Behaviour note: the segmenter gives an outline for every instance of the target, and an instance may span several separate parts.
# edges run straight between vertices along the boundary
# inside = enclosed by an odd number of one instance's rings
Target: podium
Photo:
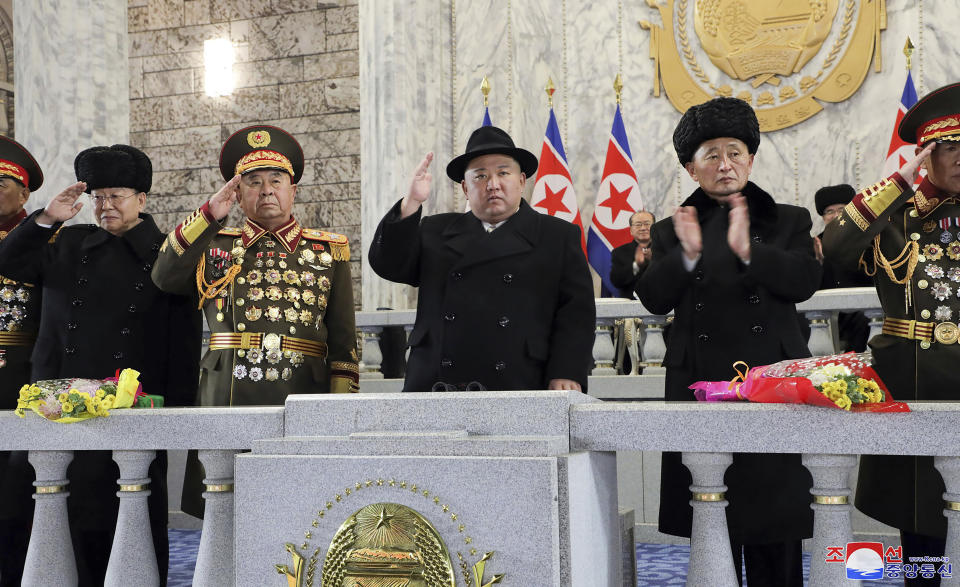
[[[292,586],[391,585],[480,587],[494,584],[523,586],[620,585],[621,561],[615,454],[611,452],[570,452],[569,406],[597,400],[576,392],[525,391],[291,396],[285,402],[283,436],[256,441],[251,452],[237,456],[235,470],[235,553],[237,585]]]

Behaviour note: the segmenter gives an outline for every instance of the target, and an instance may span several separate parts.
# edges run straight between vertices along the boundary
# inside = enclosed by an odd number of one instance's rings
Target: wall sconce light
[[[230,39],[219,38],[204,41],[205,87],[206,96],[225,96],[231,94],[234,88],[233,68],[234,60],[234,50]]]

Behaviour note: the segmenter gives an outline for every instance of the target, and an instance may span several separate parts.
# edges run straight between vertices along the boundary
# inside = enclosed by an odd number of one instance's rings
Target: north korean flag
[[[578,204],[554,111],[551,107],[546,131],[539,160],[537,178],[531,199],[532,207],[541,213],[564,219],[578,226],[580,230],[581,244],[586,256],[586,247],[582,220]]]
[[[918,100],[917,95],[910,72],[908,71],[905,84],[900,101],[887,154],[882,173],[885,178],[889,176],[915,157],[915,143],[905,143],[899,136],[898,129],[905,114]],[[926,175],[926,171],[922,169],[916,180],[915,185],[919,184]]]
[[[632,214],[643,207],[637,179],[620,110],[618,104],[614,118],[600,185],[597,195],[593,215],[593,219],[587,235],[587,248],[589,263],[597,272],[601,279],[601,297],[611,297],[617,295],[617,289],[610,280],[611,250],[630,241],[629,219]]]

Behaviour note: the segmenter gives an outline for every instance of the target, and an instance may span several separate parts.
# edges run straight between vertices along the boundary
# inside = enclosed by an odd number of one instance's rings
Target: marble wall
[[[154,168],[154,186],[147,206],[163,230],[171,229],[224,185],[217,163],[222,142],[239,128],[256,123],[274,124],[292,133],[301,144],[307,158],[293,213],[303,225],[347,234],[351,242],[356,299],[359,305],[360,263],[362,244],[360,237],[360,127],[358,79],[358,9],[355,1],[279,0],[128,0],[130,127],[130,141],[150,155]],[[235,49],[235,91],[227,97],[207,97],[204,90],[203,41],[216,38],[230,38]],[[235,207],[228,222],[235,226],[241,216]]]
[[[360,0],[360,61],[363,235],[369,240],[381,215],[407,190],[410,172],[428,149],[437,152],[433,167],[435,194],[427,212],[463,210],[463,197],[442,172],[447,161],[462,151],[469,133],[480,124],[483,110],[480,82],[484,75],[489,76],[492,123],[507,129],[518,144],[539,154],[548,114],[544,85],[551,76],[558,89],[553,100],[585,223],[591,218],[615,105],[613,82],[618,72],[623,76],[622,110],[645,207],[661,217],[671,212],[695,186],[678,165],[670,138],[680,115],[663,94],[654,98],[654,63],[649,56],[649,32],[638,25],[641,19],[661,24],[659,13],[646,2],[555,0]],[[952,0],[886,0],[887,28],[881,33],[882,72],[870,70],[860,90],[844,103],[823,103],[824,110],[802,124],[763,135],[752,178],[780,201],[813,207],[813,194],[820,186],[845,182],[860,186],[879,179],[905,78],[905,59],[901,51],[908,34],[916,46],[913,74],[920,94],[957,79],[956,49],[950,41],[960,26],[960,13]],[[364,268],[364,309],[414,307],[416,295],[408,288],[388,284]],[[701,63],[710,63],[698,46],[694,49]]]

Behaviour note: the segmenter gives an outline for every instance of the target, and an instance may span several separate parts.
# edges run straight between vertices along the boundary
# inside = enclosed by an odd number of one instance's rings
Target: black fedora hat
[[[31,191],[35,191],[43,184],[43,176],[41,168],[34,158],[25,147],[16,141],[0,134],[0,176],[12,177]]]
[[[536,171],[538,166],[538,160],[534,154],[524,149],[516,147],[510,136],[502,129],[492,126],[483,126],[474,131],[468,140],[465,153],[451,160],[446,169],[447,174],[453,181],[458,182],[463,181],[465,171],[469,162],[478,157],[491,154],[502,154],[512,157],[519,163],[521,170],[527,177],[531,177]]]
[[[898,135],[903,141],[921,146],[933,140],[941,140],[956,141],[960,140],[960,83],[954,83],[929,92],[912,107],[905,114],[898,128]]]

